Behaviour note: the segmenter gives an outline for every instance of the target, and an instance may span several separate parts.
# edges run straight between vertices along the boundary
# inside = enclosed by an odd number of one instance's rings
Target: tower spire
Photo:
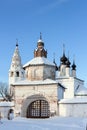
[[[55,65],[55,53],[53,53],[53,62]]]
[[[69,60],[69,50],[68,53],[68,57],[66,63],[66,67],[70,68],[70,64],[71,64]]]
[[[21,61],[21,57],[19,53],[18,42],[18,40],[16,40],[16,47],[13,54],[11,65],[9,71],[9,85],[13,84],[15,82],[24,78],[24,72]]]
[[[55,53],[53,53],[53,62],[55,65],[56,72],[58,69],[58,67],[55,61]]]
[[[65,54],[65,44],[63,44],[63,57]]]
[[[73,59],[72,70],[72,76],[75,77],[76,77],[76,70],[75,59],[75,55]]]
[[[40,40],[42,40],[42,33],[40,31]]]
[[[67,60],[67,57],[65,55],[65,44],[63,44],[63,55],[60,59],[61,63],[65,65]]]
[[[73,60],[72,70],[76,70],[75,59],[75,54]]]
[[[18,39],[16,39],[16,47],[18,47]]]

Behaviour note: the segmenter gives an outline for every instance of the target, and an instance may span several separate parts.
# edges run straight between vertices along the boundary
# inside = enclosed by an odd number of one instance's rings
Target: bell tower
[[[18,46],[18,42],[16,42],[16,47],[13,55],[11,64],[9,72],[9,85],[10,85],[15,82],[24,78],[24,69],[22,67],[21,58],[19,52]]]

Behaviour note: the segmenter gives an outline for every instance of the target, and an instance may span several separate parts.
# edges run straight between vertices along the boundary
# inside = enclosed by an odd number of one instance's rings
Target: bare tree
[[[12,101],[13,99],[14,94],[10,89],[10,93],[8,90],[8,85],[9,84],[0,82],[0,95],[2,96],[3,100],[8,101]]]

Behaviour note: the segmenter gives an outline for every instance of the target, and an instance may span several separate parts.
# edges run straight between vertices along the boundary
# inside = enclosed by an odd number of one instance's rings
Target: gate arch
[[[49,118],[50,115],[49,106],[48,102],[45,100],[36,100],[31,103],[29,105],[27,109],[27,118]]]

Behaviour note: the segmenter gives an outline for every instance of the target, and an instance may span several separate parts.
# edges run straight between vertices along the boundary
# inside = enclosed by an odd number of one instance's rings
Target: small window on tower
[[[16,75],[18,78],[19,76],[19,72],[17,70]]]

